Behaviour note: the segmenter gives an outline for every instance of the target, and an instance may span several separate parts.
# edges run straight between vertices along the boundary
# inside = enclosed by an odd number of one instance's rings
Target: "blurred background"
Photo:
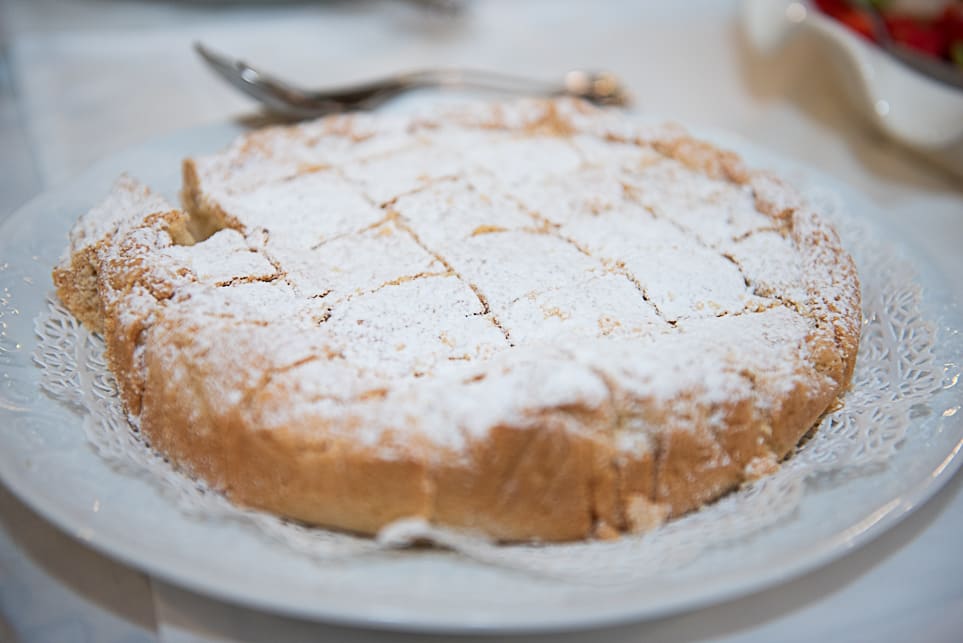
[[[946,192],[954,187],[951,178],[887,143],[844,99],[821,47],[813,45],[811,34],[801,33],[767,57],[758,55],[739,33],[739,2],[722,0],[689,0],[684,3],[642,2],[591,3],[566,0],[406,0],[303,2],[204,2],[145,0],[0,0],[0,126],[3,138],[0,178],[0,212],[7,212],[43,188],[58,184],[96,159],[128,146],[179,129],[252,113],[256,106],[214,77],[191,50],[196,40],[308,85],[332,85],[413,68],[440,66],[471,66],[553,80],[574,67],[600,68],[615,72],[635,94],[637,110],[695,124],[721,127],[765,142],[779,151],[839,173],[854,172],[858,188],[875,178]]]
[[[0,218],[118,150],[183,129],[235,119],[256,122],[259,107],[214,76],[191,49],[196,40],[309,86],[336,85],[416,68],[450,66],[482,68],[551,80],[574,68],[606,69],[618,75],[634,96],[634,112],[730,131],[847,182],[878,205],[880,221],[941,271],[957,302],[962,295],[963,190],[961,175],[884,135],[859,105],[849,100],[837,70],[845,64],[813,30],[799,30],[764,51],[750,41],[741,25],[750,2],[723,0],[581,2],[570,0],[373,0],[313,2],[203,2],[147,0],[0,0]],[[830,640],[897,640],[958,641],[963,627],[963,568],[958,545],[963,523],[959,476],[931,503],[882,538],[836,564],[766,594],[637,628],[618,629],[564,640],[809,640],[822,634]],[[0,641],[154,641],[265,640],[282,627],[281,620],[230,607],[173,588],[93,552],[53,528],[0,487]],[[389,640],[379,635],[286,623],[291,640]],[[814,4],[773,1],[766,6],[782,21],[817,10]]]

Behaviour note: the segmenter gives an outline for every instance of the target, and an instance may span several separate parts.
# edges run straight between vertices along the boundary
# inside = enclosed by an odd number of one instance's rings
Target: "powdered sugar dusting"
[[[214,284],[226,284],[242,276],[246,280],[266,280],[276,274],[276,268],[262,255],[250,248],[245,238],[234,229],[223,229],[214,234],[202,244],[196,246],[182,246],[176,245],[165,248],[161,254],[169,261],[189,268],[198,281]]]
[[[125,174],[117,180],[107,198],[90,211],[82,215],[70,233],[70,252],[76,252],[99,241],[115,230],[119,223],[126,221],[139,221],[149,214],[174,209],[167,201]]]
[[[71,247],[107,238],[122,215],[131,225],[106,243],[103,256],[141,290],[129,323],[147,324],[144,340],[175,379],[210,370],[210,399],[252,415],[263,428],[301,425],[306,417],[334,432],[349,430],[360,441],[374,446],[385,432],[414,433],[458,451],[499,423],[524,424],[542,408],[600,408],[616,399],[630,406],[642,400],[672,401],[697,397],[702,404],[751,399],[761,406],[774,403],[811,372],[810,340],[819,319],[852,317],[840,295],[848,285],[835,277],[832,247],[813,253],[811,239],[826,233],[812,213],[786,221],[787,188],[765,177],[744,183],[705,175],[689,159],[667,155],[657,143],[685,137],[679,128],[640,127],[615,114],[560,101],[484,106],[441,115],[336,117],[292,128],[254,132],[221,154],[193,161],[198,183],[194,203],[227,215],[230,226],[193,245],[175,244],[174,218],[145,216],[169,209],[146,190],[127,182],[79,223]],[[609,428],[619,449],[644,450],[659,427],[639,419]]]

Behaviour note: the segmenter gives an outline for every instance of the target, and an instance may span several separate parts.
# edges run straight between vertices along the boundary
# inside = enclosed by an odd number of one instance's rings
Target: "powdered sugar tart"
[[[60,298],[84,324],[105,336],[108,361],[132,421],[154,447],[237,502],[315,524],[371,533],[398,519],[413,516],[507,540],[566,540],[647,530],[774,469],[848,386],[859,337],[859,288],[853,264],[830,227],[787,185],[673,126],[643,127],[618,113],[567,100],[480,105],[412,116],[357,114],[251,132],[220,154],[184,161],[184,210],[176,209],[132,179],[122,177],[106,200],[78,221],[54,278]]]

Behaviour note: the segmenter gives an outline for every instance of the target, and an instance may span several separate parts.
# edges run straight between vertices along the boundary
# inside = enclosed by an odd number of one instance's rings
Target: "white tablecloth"
[[[476,0],[458,17],[434,15],[399,2],[312,3],[209,3],[90,0],[0,0],[0,216],[85,168],[90,162],[130,145],[186,127],[250,113],[252,104],[213,78],[189,49],[197,39],[303,81],[323,85],[439,63],[498,69],[549,78],[575,67],[607,68],[619,74],[634,91],[639,109],[690,123],[728,129],[837,176],[869,196],[911,247],[929,256],[946,275],[957,302],[962,298],[963,195],[962,182],[875,135],[844,103],[813,44],[801,37],[771,59],[758,59],[742,42],[736,24],[737,3],[712,1],[599,3],[539,0],[524,3]],[[958,641],[963,639],[963,559],[958,548],[963,527],[963,477],[958,476],[930,502],[886,534],[835,563],[787,584],[732,602],[652,622],[590,632],[534,637],[533,641]],[[0,641],[255,641],[270,640],[405,641],[420,638],[295,621],[232,606],[161,583],[97,553],[53,528],[0,486]]]

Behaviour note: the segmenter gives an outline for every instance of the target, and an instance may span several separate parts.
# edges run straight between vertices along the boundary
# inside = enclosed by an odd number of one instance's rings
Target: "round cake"
[[[219,154],[184,161],[183,209],[177,209],[133,179],[122,177],[106,200],[79,219],[54,278],[60,299],[85,325],[105,338],[107,360],[132,423],[153,448],[236,502],[311,524],[368,533],[410,516],[504,540],[562,541],[646,531],[774,470],[835,402],[851,380],[860,327],[859,287],[854,267],[832,228],[792,189],[767,172],[748,170],[736,155],[692,138],[679,126],[641,126],[629,117],[570,99],[475,105],[412,115],[354,114],[250,132]]]

